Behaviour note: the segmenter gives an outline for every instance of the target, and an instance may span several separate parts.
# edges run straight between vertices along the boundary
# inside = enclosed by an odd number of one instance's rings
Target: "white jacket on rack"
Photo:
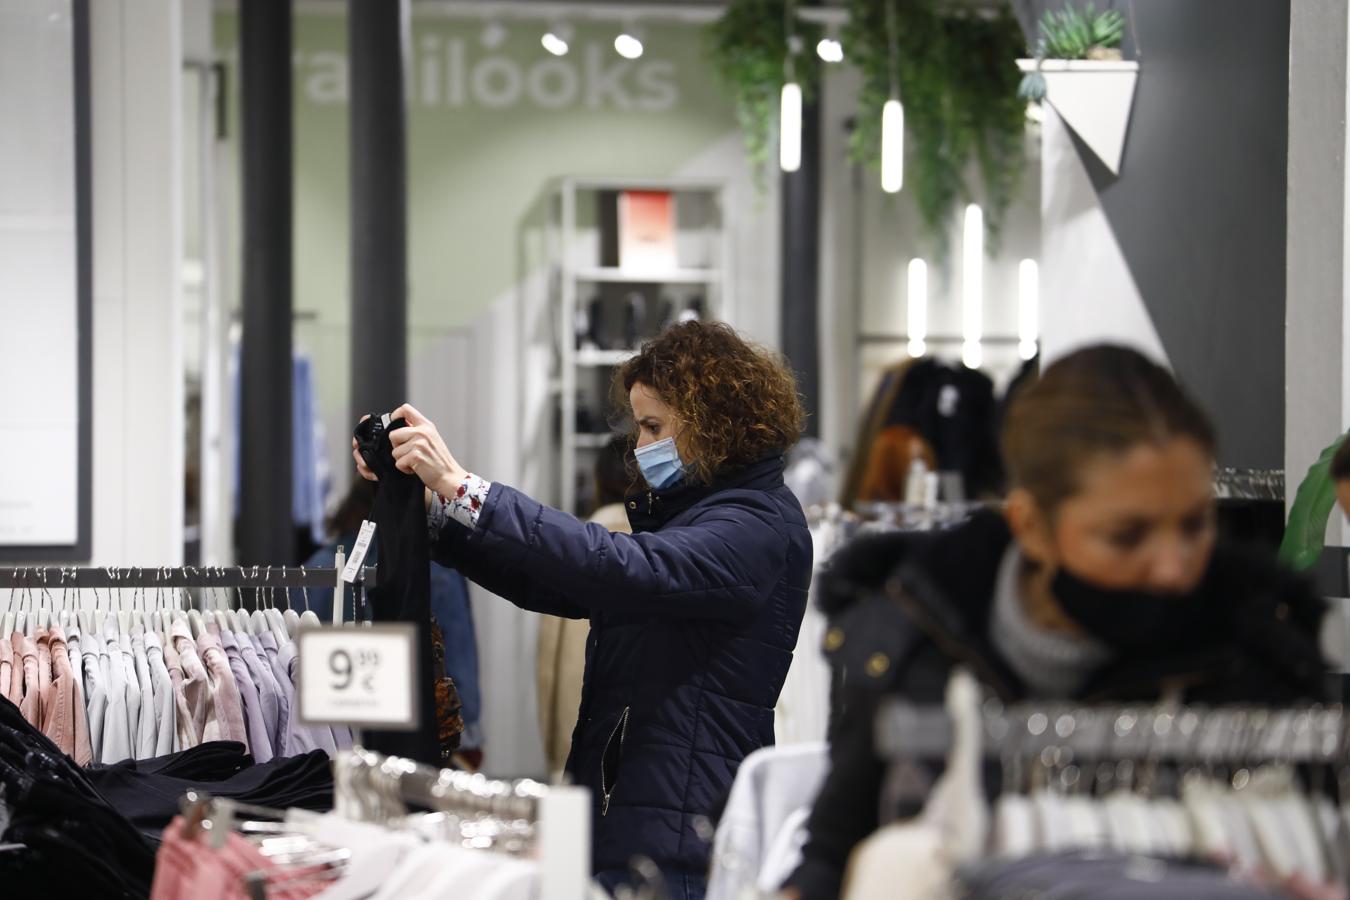
[[[816,742],[760,749],[746,758],[738,771],[725,811],[715,833],[712,870],[705,900],[737,900],[775,891],[800,862],[810,809],[829,769],[828,744]]]

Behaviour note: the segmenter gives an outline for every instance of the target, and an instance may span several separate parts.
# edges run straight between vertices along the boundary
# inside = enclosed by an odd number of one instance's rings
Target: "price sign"
[[[307,725],[340,725],[388,730],[412,730],[417,727],[416,628],[408,622],[356,628],[306,628],[299,633],[297,641],[299,667],[297,685],[300,721]]]

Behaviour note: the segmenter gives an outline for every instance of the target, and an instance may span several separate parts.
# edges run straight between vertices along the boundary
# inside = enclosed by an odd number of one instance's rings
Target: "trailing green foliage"
[[[1328,522],[1336,503],[1336,485],[1330,474],[1331,462],[1342,442],[1350,438],[1349,434],[1339,438],[1328,447],[1311,467],[1298,489],[1279,551],[1279,561],[1296,570],[1305,570],[1315,564],[1322,554]]]
[[[748,156],[761,187],[771,154],[770,149],[778,114],[782,86],[786,80],[786,62],[788,53],[787,0],[730,0],[722,17],[709,28],[709,54],[714,65],[732,93],[737,117],[744,134]],[[819,28],[798,19],[793,32],[800,37],[800,51],[794,55],[795,77],[802,88],[804,100],[809,102],[817,85],[819,68],[813,50],[821,35]]]
[[[842,35],[847,58],[862,71],[863,82],[852,146],[854,160],[873,165],[880,159],[880,111],[891,93],[891,58],[886,17],[889,3],[895,14],[896,62],[900,98],[904,106],[907,136],[906,192],[912,192],[927,236],[939,261],[947,259],[954,214],[974,197],[965,173],[974,160],[983,183],[987,251],[997,253],[1005,214],[1016,191],[1024,163],[1025,103],[1017,97],[1017,59],[1025,49],[1025,36],[1006,3],[993,19],[956,13],[934,0],[849,0],[850,20]]]

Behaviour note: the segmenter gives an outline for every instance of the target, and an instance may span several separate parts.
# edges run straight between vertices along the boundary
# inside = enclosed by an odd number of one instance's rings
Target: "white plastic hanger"
[[[287,599],[287,608],[282,614],[285,628],[290,639],[294,640],[300,628],[301,617],[291,606],[291,596],[288,589],[285,595]],[[307,587],[302,583],[301,589],[304,607],[308,609]],[[300,566],[303,579],[305,572],[304,567]]]
[[[254,566],[251,578],[254,582],[253,598],[254,606],[252,613],[246,614],[250,621],[251,633],[261,635],[271,630],[271,626],[264,612],[264,599],[262,589],[255,583],[258,576],[258,567]],[[241,577],[245,571],[241,569]]]
[[[174,587],[170,587],[167,592],[167,596],[164,596],[158,604],[158,620],[159,630],[164,641],[169,640],[171,635],[172,616],[173,608],[180,604],[183,595],[181,589]]]
[[[225,596],[224,604],[227,609],[228,616],[235,632],[247,635],[253,634],[252,624],[247,612],[242,610],[242,596],[236,586],[235,593],[235,603],[230,603],[228,589],[224,590]]]
[[[18,587],[12,587],[7,591],[3,611],[0,615],[0,640],[9,641],[14,630],[16,617],[16,612],[13,608]],[[13,583],[17,586],[19,579],[19,570],[16,566],[13,571]]]
[[[68,572],[66,568],[62,566],[60,587],[61,591],[59,605],[54,621],[64,632],[69,629],[73,614],[68,604],[69,594],[67,583]]]
[[[275,605],[274,588],[269,586],[267,590],[267,596],[268,604],[265,610],[266,620],[279,645],[284,643],[290,639],[283,616]],[[265,581],[270,579],[271,567],[268,566]]]
[[[90,626],[88,632],[96,642],[102,641],[102,637],[108,611],[104,608],[97,591],[95,591],[95,607],[90,616]],[[111,608],[111,588],[107,593],[107,603]]]
[[[38,614],[37,606],[33,598],[31,588],[25,589],[25,602],[22,613],[24,623],[22,627],[25,635],[30,639],[34,639],[35,637]]]
[[[47,629],[49,623],[50,611],[48,607],[50,597],[46,585],[47,574],[45,568],[41,573],[42,583],[39,594],[30,614],[27,626],[28,630],[28,636],[36,641],[38,631]]]
[[[31,602],[31,591],[27,584],[27,577],[26,575],[24,593],[20,596],[18,609],[15,614],[14,624],[11,633],[18,633],[27,634],[26,627],[28,623],[29,614],[28,609]]]
[[[1309,798],[1298,789],[1290,772],[1289,782],[1283,800],[1291,832],[1295,838],[1295,843],[1302,859],[1301,870],[1307,878],[1315,883],[1322,883],[1331,879],[1335,870],[1334,862],[1329,855],[1329,848],[1323,838],[1318,813]]]
[[[93,593],[95,608],[91,610],[82,604],[76,614],[76,618],[83,636],[95,634],[94,624],[95,614],[98,607],[99,601],[97,589],[93,589]],[[77,597],[79,593],[77,588]]]

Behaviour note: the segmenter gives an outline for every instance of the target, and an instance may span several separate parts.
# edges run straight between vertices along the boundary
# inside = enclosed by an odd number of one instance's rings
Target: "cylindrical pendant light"
[[[795,75],[795,56],[801,47],[802,41],[795,33],[795,2],[788,0],[784,8],[785,57],[784,64],[784,83],[781,91],[779,131],[780,145],[780,167],[782,171],[790,173],[798,171],[801,167],[802,139],[802,88]]]
[[[963,360],[966,366],[976,370],[982,365],[983,297],[984,227],[982,208],[976,204],[971,204],[966,207],[964,220],[962,258]]]
[[[786,172],[797,172],[801,164],[802,116],[802,94],[800,85],[794,82],[784,83],[781,94],[780,115],[780,168]]]
[[[904,138],[904,118],[903,107],[898,99],[893,98],[884,103],[882,118],[881,157],[881,177],[883,190],[889,193],[899,192],[903,186]]]
[[[888,193],[897,193],[902,189],[904,161],[904,112],[900,97],[898,62],[898,30],[894,0],[886,0],[886,20],[891,91],[890,97],[883,106],[881,128],[881,182],[883,190]]]

